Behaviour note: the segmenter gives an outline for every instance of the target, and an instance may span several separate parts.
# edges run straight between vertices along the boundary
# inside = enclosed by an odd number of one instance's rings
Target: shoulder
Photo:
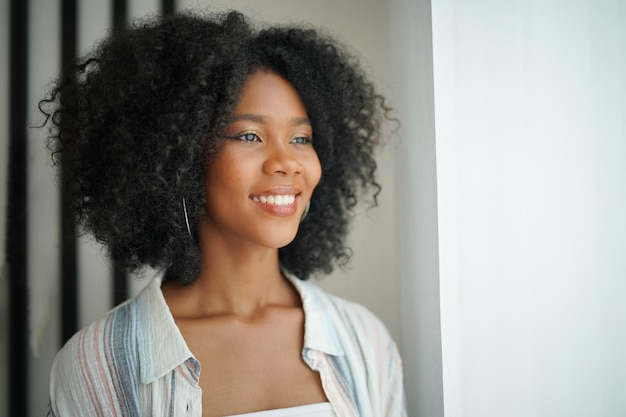
[[[388,330],[381,320],[366,307],[358,303],[330,294],[325,295],[336,308],[345,322],[353,327],[356,331],[360,333],[379,336],[387,339],[391,339]]]
[[[359,338],[365,338],[369,339],[373,337],[381,338],[385,342],[394,343],[386,327],[381,320],[366,307],[358,303],[330,294],[314,283],[306,281],[300,284],[301,288],[300,293],[306,292],[309,297],[317,300],[317,303],[333,321],[335,326],[341,329],[343,328]]]
[[[348,331],[353,337],[362,338],[378,337],[387,342],[394,343],[387,329],[380,319],[364,306],[355,302],[330,294],[313,282],[300,280],[296,277],[292,275],[287,275],[288,278],[298,291],[302,299],[306,315],[315,317],[315,319],[322,320],[327,323],[330,320],[335,328],[343,333]]]
[[[368,309],[362,305],[327,293],[328,300],[335,306],[337,313],[336,328],[340,331],[348,333],[369,368],[375,367],[381,372],[391,367],[400,368],[401,362],[397,346],[384,323]]]
[[[350,345],[354,346],[358,352],[368,359],[377,358],[383,360],[390,355],[396,357],[397,348],[395,343],[382,321],[368,309],[360,304],[328,293],[313,282],[305,281],[296,283],[302,296],[307,300],[304,304],[308,306],[309,310],[314,310],[314,317],[332,322],[332,326],[338,334],[334,335],[341,340],[344,350]]]
[[[115,308],[96,321],[90,324],[79,331],[67,342],[57,355],[57,361],[64,365],[66,359],[68,365],[77,366],[92,365],[94,360],[105,361],[112,351],[118,353],[121,347],[128,344],[133,335],[135,326],[134,310],[136,302],[134,299]],[[86,359],[89,363],[77,363],[76,359]]]
[[[137,380],[136,352],[136,339],[135,335],[136,323],[133,312],[135,300],[119,306],[75,334],[58,353],[52,368],[50,384],[51,407],[56,415],[88,415],[96,410],[115,410],[119,405],[113,403],[120,380],[124,380],[125,385]]]
[[[403,382],[402,363],[396,344],[381,320],[368,309],[362,305],[325,292],[313,283],[304,284],[309,297],[317,299],[318,306],[331,321],[335,332],[335,336],[341,345],[345,359],[354,381],[354,388],[361,405],[368,401],[366,408],[372,410],[372,415],[389,416],[406,416]]]

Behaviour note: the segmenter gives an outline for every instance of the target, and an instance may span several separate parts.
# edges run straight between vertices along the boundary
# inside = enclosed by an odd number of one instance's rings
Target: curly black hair
[[[54,85],[48,97],[40,102],[40,108],[47,115],[50,128],[49,144],[56,164],[68,164],[72,180],[65,184],[74,197],[76,213],[81,226],[107,247],[110,257],[131,270],[146,266],[168,269],[167,276],[186,284],[191,283],[199,274],[200,254],[196,241],[189,236],[181,201],[185,200],[192,231],[204,214],[204,168],[220,151],[220,132],[228,123],[248,76],[258,69],[274,71],[292,83],[302,99],[312,124],[315,149],[322,165],[322,178],[312,197],[309,213],[292,242],[278,251],[281,266],[303,280],[315,273],[332,271],[334,263],[345,265],[351,253],[344,243],[358,194],[370,190],[374,206],[380,187],[375,178],[374,151],[378,143],[381,118],[388,112],[385,102],[366,78],[355,59],[334,40],[311,28],[275,27],[256,30],[240,12],[230,11],[225,13],[205,14],[186,12],[166,18],[150,17],[135,21],[125,30],[111,34],[90,53],[66,69]]]

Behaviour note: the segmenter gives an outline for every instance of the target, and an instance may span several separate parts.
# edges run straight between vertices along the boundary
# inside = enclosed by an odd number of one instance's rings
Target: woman
[[[400,360],[395,345],[382,324],[364,308],[325,293],[307,280],[313,274],[330,272],[334,263],[345,264],[350,254],[344,243],[349,218],[359,192],[372,188],[378,193],[373,153],[378,137],[378,122],[387,109],[353,61],[334,43],[311,30],[282,27],[255,31],[240,13],[212,15],[181,15],[162,21],[149,19],[105,40],[82,64],[66,71],[43,106],[51,106],[51,145],[56,158],[73,168],[76,211],[84,227],[106,246],[112,258],[132,269],[148,266],[165,269],[164,279],[151,282],[142,293],[76,334],[59,353],[52,370],[50,415],[58,416],[242,416],[397,416],[405,414]]]

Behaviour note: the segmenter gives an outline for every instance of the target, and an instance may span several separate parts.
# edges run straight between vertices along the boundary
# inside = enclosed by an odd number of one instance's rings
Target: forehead
[[[303,103],[299,95],[293,85],[287,80],[274,72],[265,70],[257,70],[248,77],[244,85],[241,96],[235,109],[235,115],[239,115],[246,114],[267,117],[274,115],[285,115],[289,117],[306,117],[307,113]]]

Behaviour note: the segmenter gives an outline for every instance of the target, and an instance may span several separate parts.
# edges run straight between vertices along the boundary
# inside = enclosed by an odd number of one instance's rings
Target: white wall
[[[623,1],[559,0],[473,0],[440,0],[432,3],[433,31],[441,305],[445,411],[447,416],[626,416],[626,189],[626,5]]]
[[[402,308],[402,345],[409,414],[413,416],[440,417],[444,416],[443,401],[439,279],[437,204],[437,180],[436,175],[432,45],[430,0],[393,0],[391,4],[394,76],[394,90],[396,97],[397,116],[400,120],[396,150],[397,224],[397,255],[401,294],[400,300]]]
[[[28,184],[27,248],[29,305],[29,362],[27,367],[29,386],[29,415],[44,415],[48,404],[48,393],[49,379],[41,373],[43,369],[49,372],[60,341],[60,312],[59,289],[60,253],[60,224],[59,203],[55,174],[46,145],[46,130],[33,127],[41,125],[43,120],[37,105],[44,95],[51,76],[60,66],[60,42],[56,34],[60,33],[60,2],[50,0],[28,8],[29,27],[27,113],[27,132]]]

